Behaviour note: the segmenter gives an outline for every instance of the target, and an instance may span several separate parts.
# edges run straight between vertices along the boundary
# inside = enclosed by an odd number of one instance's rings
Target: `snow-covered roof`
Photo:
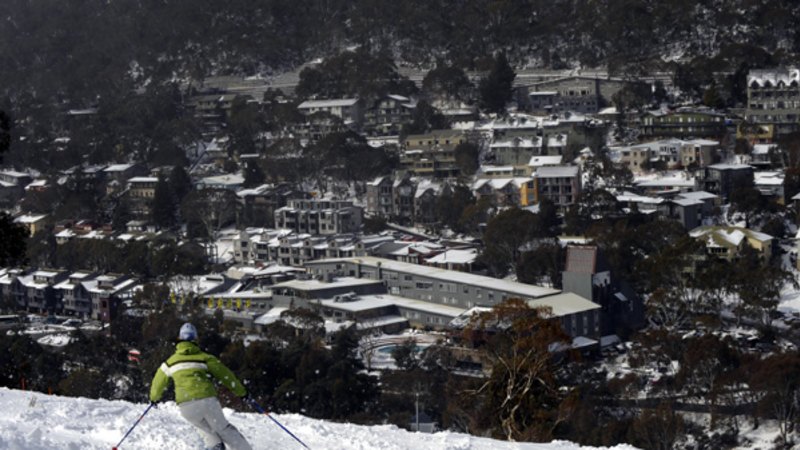
[[[531,167],[555,166],[560,165],[563,159],[562,155],[548,155],[544,156],[532,156],[528,164]]]
[[[661,177],[653,179],[643,179],[635,182],[636,185],[642,187],[676,187],[691,188],[695,186],[695,181],[692,179],[688,179],[681,177]]]
[[[200,184],[210,186],[236,186],[240,185],[244,183],[244,177],[238,173],[232,174],[226,174],[215,176],[208,177],[201,179]]]
[[[15,218],[14,221],[16,223],[26,224],[30,224],[38,222],[42,220],[48,216],[43,214],[44,215],[22,215]]]
[[[408,243],[400,248],[389,253],[389,255],[396,256],[407,256],[411,254],[421,254],[423,255],[438,252],[444,247],[439,244],[431,242],[414,242],[412,243]]]
[[[384,181],[386,177],[384,176],[380,176],[367,183],[368,186],[378,186]]]
[[[279,321],[282,313],[289,310],[289,308],[283,307],[274,307],[268,311],[254,320],[254,323],[258,325],[268,325],[273,323]]]
[[[306,262],[306,266],[311,267],[317,264],[326,264],[338,261],[363,265],[364,266],[377,268],[379,263],[383,270],[394,271],[445,281],[465,284],[491,290],[506,292],[524,297],[536,298],[554,294],[560,291],[547,287],[531,285],[479,275],[397,261],[381,258],[366,256],[355,258],[337,258]]]
[[[504,173],[513,172],[514,168],[513,166],[481,166],[480,170],[484,173]]]
[[[203,295],[212,290],[224,284],[225,280],[223,276],[219,275],[203,275],[199,276],[181,276],[171,278],[167,283],[171,292],[184,293],[194,293],[198,295]]]
[[[45,179],[37,179],[39,180],[35,180],[27,185],[24,190],[30,190],[36,188],[42,187],[46,187],[48,183],[49,182]]]
[[[579,166],[542,166],[536,169],[536,173],[537,177],[542,178],[550,178],[573,177],[577,176],[579,173]]]
[[[676,198],[672,200],[672,202],[677,205],[686,207],[689,206],[695,206],[704,205],[703,201],[695,199],[680,198]]]
[[[538,137],[523,138],[517,137],[509,139],[497,140],[490,144],[490,149],[509,148],[520,148],[537,149],[542,147],[542,138],[537,136]]]
[[[737,170],[752,169],[753,167],[749,165],[745,164],[730,164],[721,163],[707,166],[711,169],[722,170]]]
[[[769,171],[754,172],[754,184],[758,186],[782,186],[784,182],[784,176],[783,172]]]
[[[129,179],[128,178],[128,183],[154,183],[158,182],[158,178],[156,177],[146,177],[143,176],[139,177],[133,177]]]
[[[26,173],[21,172],[12,170],[1,170],[0,174],[14,178],[19,178],[30,177],[30,175]]]
[[[690,236],[694,238],[703,238],[708,246],[724,246],[728,247],[733,246],[738,247],[744,239],[754,240],[762,243],[766,243],[774,239],[771,235],[744,228],[736,227],[727,227],[706,226],[696,228],[690,231]]]
[[[678,194],[678,197],[685,198],[685,199],[704,200],[718,199],[720,197],[715,194],[704,191],[692,191],[690,192],[686,192]]]
[[[767,155],[771,149],[775,148],[778,146],[775,144],[755,144],[753,147],[751,154],[754,155]]]
[[[377,295],[367,295],[355,296],[353,301],[338,302],[332,299],[322,300],[319,302],[324,306],[344,311],[353,312],[367,311],[382,308],[389,306],[396,306],[407,309],[411,309],[427,313],[447,316],[454,318],[465,312],[465,309],[441,304],[412,299],[404,297],[388,294],[381,294]]]
[[[330,282],[326,282],[314,279],[306,280],[295,279],[276,284],[272,286],[273,291],[283,288],[289,288],[301,291],[312,291],[336,288],[343,288],[363,286],[375,284],[382,284],[383,281],[364,278],[344,277],[334,279]]]
[[[624,191],[623,193],[616,196],[616,199],[620,202],[631,202],[645,204],[653,204],[657,205],[663,203],[665,200],[662,198],[652,197],[639,195],[635,193]]]
[[[471,264],[476,260],[478,253],[476,249],[449,249],[444,252],[427,259],[425,260],[431,264]]]
[[[355,105],[358,102],[358,98],[346,98],[344,99],[316,100],[308,100],[301,103],[298,107],[299,109],[322,108],[342,107]]]
[[[117,172],[123,172],[129,169],[135,165],[132,164],[112,164],[105,168],[103,171],[108,173]]]
[[[698,139],[693,139],[685,141],[686,144],[691,144],[699,146],[715,146],[719,145],[719,141],[714,140],[702,139]]]
[[[776,68],[772,69],[766,69],[750,70],[747,77],[747,82],[748,86],[755,84],[760,87],[763,87],[768,85],[777,86],[781,84],[787,86],[793,83],[797,84],[800,80],[800,70],[793,68]]]
[[[549,136],[547,142],[548,149],[549,148],[562,147],[567,145],[568,136],[565,134],[559,134],[557,135]]]
[[[442,186],[438,184],[429,180],[420,180],[416,187],[415,194],[414,193],[415,198],[419,198],[423,196],[427,192],[431,190],[434,194],[439,192]]]
[[[585,298],[573,293],[567,292],[527,301],[528,305],[533,308],[543,307],[550,308],[554,316],[559,317],[578,313],[588,311],[600,309],[601,306]]]

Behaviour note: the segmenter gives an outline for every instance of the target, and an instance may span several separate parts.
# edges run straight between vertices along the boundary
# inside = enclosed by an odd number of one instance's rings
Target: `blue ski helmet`
[[[187,322],[182,325],[180,329],[179,336],[179,340],[186,341],[193,341],[197,339],[198,335],[197,331],[194,325]]]

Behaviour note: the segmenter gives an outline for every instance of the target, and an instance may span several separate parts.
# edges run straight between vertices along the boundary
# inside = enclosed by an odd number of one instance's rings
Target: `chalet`
[[[690,232],[690,236],[704,243],[709,254],[718,257],[730,260],[736,259],[745,245],[748,245],[758,252],[763,260],[768,261],[772,258],[773,250],[775,243],[775,239],[770,235],[745,228],[735,227],[707,226],[694,229]]]
[[[31,236],[44,229],[47,223],[48,215],[42,215],[26,214],[14,218],[14,223],[18,224],[26,228]]]
[[[352,201],[340,200],[312,199],[292,199],[287,201],[287,206],[282,207],[275,210],[275,228],[291,229],[298,233],[304,233],[329,235],[356,232],[360,230],[363,214],[363,208],[354,205]]]
[[[28,311],[40,313],[50,313],[61,312],[62,306],[60,292],[54,287],[68,276],[67,272],[60,270],[37,270],[29,274],[19,278],[22,287],[25,291],[25,305],[18,304],[18,306],[24,306]]]
[[[99,276],[80,282],[91,300],[91,318],[108,323],[116,313],[120,303],[132,294],[132,289],[139,283],[135,278],[131,278],[125,275],[115,274],[108,274]]]
[[[56,285],[55,288],[59,293],[63,306],[63,313],[73,316],[84,318],[90,317],[92,313],[92,300],[83,284],[84,283],[94,278],[99,274],[91,272],[77,271],[79,272],[70,273],[66,279]]]
[[[695,173],[698,189],[717,194],[724,199],[728,199],[735,189],[743,187],[753,186],[754,176],[754,169],[751,165],[737,164],[714,164],[707,167],[696,170]]]
[[[539,203],[542,199],[548,199],[554,203],[559,208],[564,209],[575,203],[580,195],[582,189],[582,185],[580,177],[580,170],[578,166],[545,166],[538,168],[534,176],[535,184],[534,193],[535,203]]]
[[[578,75],[537,82],[527,86],[528,100],[521,105],[522,109],[542,114],[547,114],[555,112],[572,111],[587,114],[597,113],[602,105],[608,104],[612,97],[629,82],[618,78],[602,78]]]
[[[800,69],[793,67],[778,67],[780,68],[752,70],[747,74],[747,106],[745,112],[745,122],[739,127],[740,132],[748,137],[764,141],[771,141],[789,133],[800,130],[800,73]],[[768,137],[755,136],[751,131],[742,128],[751,128],[765,126],[770,132]]]
[[[727,133],[726,119],[724,114],[708,109],[694,108],[680,108],[673,111],[651,111],[645,114],[640,125],[642,139],[676,138],[680,139],[689,138],[697,138],[720,139]]]
[[[397,95],[387,95],[382,98],[374,102],[364,113],[364,129],[367,134],[375,136],[395,136],[399,135],[404,125],[411,122],[412,115],[417,103],[406,97]]]
[[[338,118],[347,126],[357,129],[361,128],[363,120],[363,110],[360,99],[354,98],[346,98],[344,99],[316,100],[307,100],[298,105],[298,109],[304,116],[311,116],[320,113],[325,113]]]

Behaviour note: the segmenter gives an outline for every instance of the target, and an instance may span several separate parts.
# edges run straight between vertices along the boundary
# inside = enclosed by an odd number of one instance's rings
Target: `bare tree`
[[[561,397],[555,378],[554,361],[554,350],[564,347],[568,338],[562,331],[558,322],[551,319],[551,312],[543,309],[532,309],[522,300],[510,299],[487,312],[477,315],[465,329],[465,335],[478,345],[492,365],[491,375],[480,386],[468,393],[475,396],[479,415],[488,418],[492,432],[496,428],[507,440],[549,439],[558,424],[565,420],[565,415],[560,413]]]
[[[187,222],[201,224],[206,238],[213,241],[218,232],[221,228],[234,222],[236,218],[236,211],[237,199],[235,193],[226,189],[204,189],[190,193],[185,199],[182,204],[182,213]]]

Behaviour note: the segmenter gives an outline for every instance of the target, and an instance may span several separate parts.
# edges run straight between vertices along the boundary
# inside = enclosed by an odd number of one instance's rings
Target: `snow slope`
[[[47,449],[70,450],[109,450],[117,444],[127,430],[146,409],[146,405],[115,401],[62,397],[0,388],[0,448],[8,450],[42,450]],[[504,442],[455,433],[441,432],[432,435],[408,432],[393,426],[363,426],[318,421],[294,414],[273,416],[314,450],[331,449],[351,450],[366,449],[397,450],[441,449],[460,450],[586,450],[594,447],[583,447],[567,442],[555,442],[544,444]],[[191,426],[182,419],[174,402],[160,405],[148,413],[119,449],[156,450],[193,450],[203,448],[202,441]],[[300,445],[265,416],[253,413],[240,413],[226,409],[226,414],[251,442],[255,450],[280,449],[303,449]],[[634,450],[628,445],[619,445],[614,450]]]

